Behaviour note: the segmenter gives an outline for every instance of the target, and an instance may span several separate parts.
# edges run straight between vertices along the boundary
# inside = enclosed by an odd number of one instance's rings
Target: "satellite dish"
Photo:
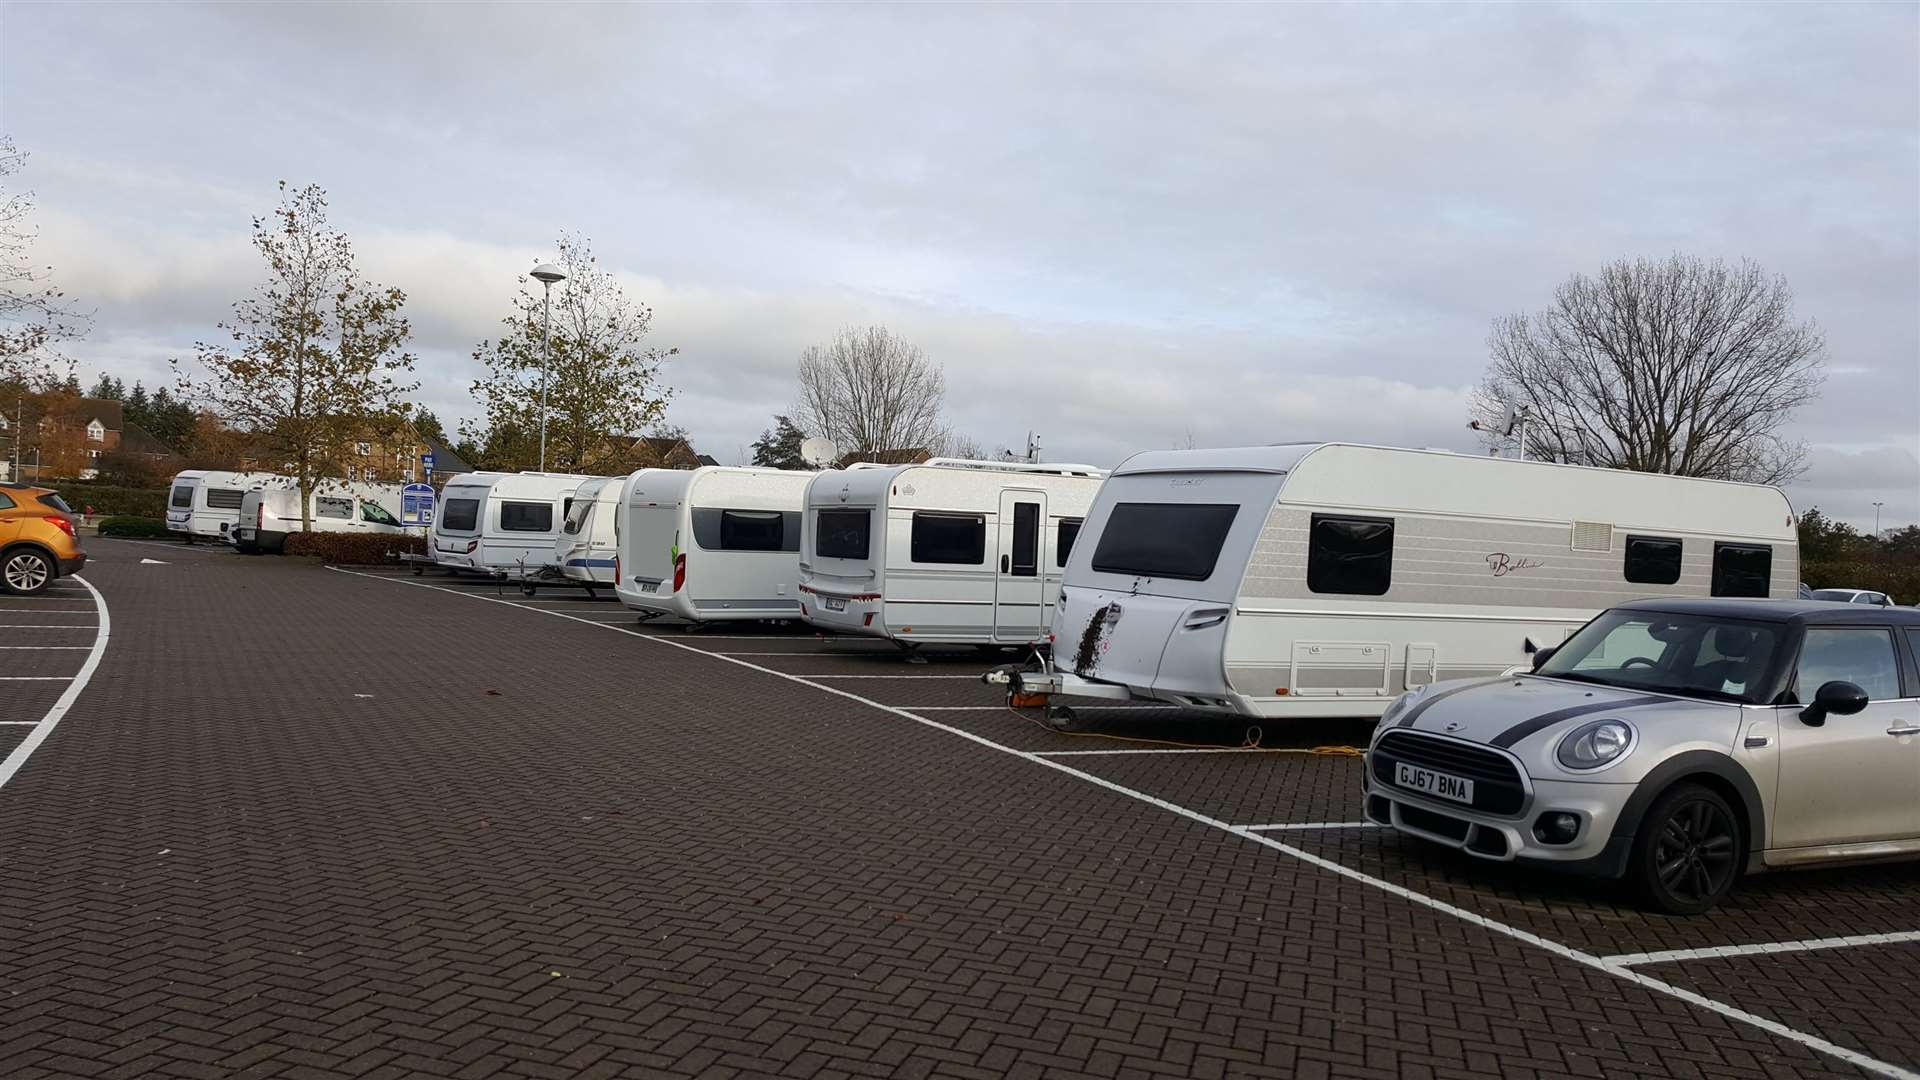
[[[808,465],[817,468],[827,468],[837,460],[837,448],[831,440],[823,438],[808,438],[801,444],[801,459]]]

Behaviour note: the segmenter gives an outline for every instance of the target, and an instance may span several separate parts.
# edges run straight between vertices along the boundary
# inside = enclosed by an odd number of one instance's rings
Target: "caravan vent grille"
[[[241,509],[245,492],[237,489],[229,489],[211,488],[207,490],[206,505],[211,508],[222,509]]]
[[[1610,523],[1574,521],[1572,525],[1571,548],[1576,551],[1599,552],[1611,552],[1613,527]]]

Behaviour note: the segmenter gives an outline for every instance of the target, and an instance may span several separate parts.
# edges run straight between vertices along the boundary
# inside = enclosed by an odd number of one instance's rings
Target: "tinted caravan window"
[[[1073,518],[1064,518],[1059,522],[1056,550],[1056,567],[1063,567],[1067,565],[1068,558],[1083,524],[1083,519]]]
[[[1360,595],[1381,595],[1388,591],[1391,582],[1394,522],[1389,519],[1314,514],[1311,519],[1307,581],[1311,592]]]
[[[1771,546],[1715,543],[1711,590],[1711,595],[1717,597],[1768,597],[1771,572]]]
[[[1683,547],[1682,540],[1669,538],[1630,536],[1626,540],[1624,574],[1629,583],[1672,585],[1680,578]]]
[[[910,559],[922,563],[978,565],[985,559],[985,521],[982,515],[960,514],[921,511],[913,514],[911,532]]]
[[[477,499],[448,499],[441,510],[439,524],[442,531],[472,532],[476,530],[480,503]]]
[[[816,513],[816,553],[823,557],[864,560],[869,557],[869,538],[871,510],[821,510]]]
[[[1010,575],[1015,576],[1035,576],[1038,570],[1039,522],[1039,503],[1017,502],[1014,506],[1012,549],[1010,553]]]
[[[192,504],[192,496],[194,488],[185,485],[172,488],[170,505],[175,508],[190,508]]]
[[[799,551],[799,513],[793,512],[695,507],[691,513],[696,544],[706,550],[793,552]]]
[[[553,527],[553,507],[551,503],[502,501],[500,513],[500,529],[504,532],[550,532]]]
[[[1093,568],[1100,572],[1147,577],[1161,577],[1200,581],[1211,577],[1221,549],[1239,508],[1237,504],[1193,504],[1117,503],[1110,514],[1093,557]]]

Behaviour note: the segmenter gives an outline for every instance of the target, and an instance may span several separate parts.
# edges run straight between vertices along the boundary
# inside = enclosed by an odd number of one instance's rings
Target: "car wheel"
[[[1680,783],[1662,793],[1650,807],[1635,838],[1628,875],[1644,901],[1653,909],[1671,914],[1700,914],[1714,907],[1735,887],[1744,854],[1741,826],[1730,806],[1718,793],[1697,783]]]
[[[36,595],[46,590],[51,584],[56,575],[56,570],[51,560],[42,552],[30,548],[8,552],[0,562],[0,582],[8,592],[20,595]]]

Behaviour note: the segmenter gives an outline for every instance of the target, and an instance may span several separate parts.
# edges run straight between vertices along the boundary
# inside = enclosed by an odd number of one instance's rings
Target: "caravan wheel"
[[[534,597],[536,594],[536,586],[530,583],[525,583],[520,586],[520,590],[523,595],[527,597]]]

